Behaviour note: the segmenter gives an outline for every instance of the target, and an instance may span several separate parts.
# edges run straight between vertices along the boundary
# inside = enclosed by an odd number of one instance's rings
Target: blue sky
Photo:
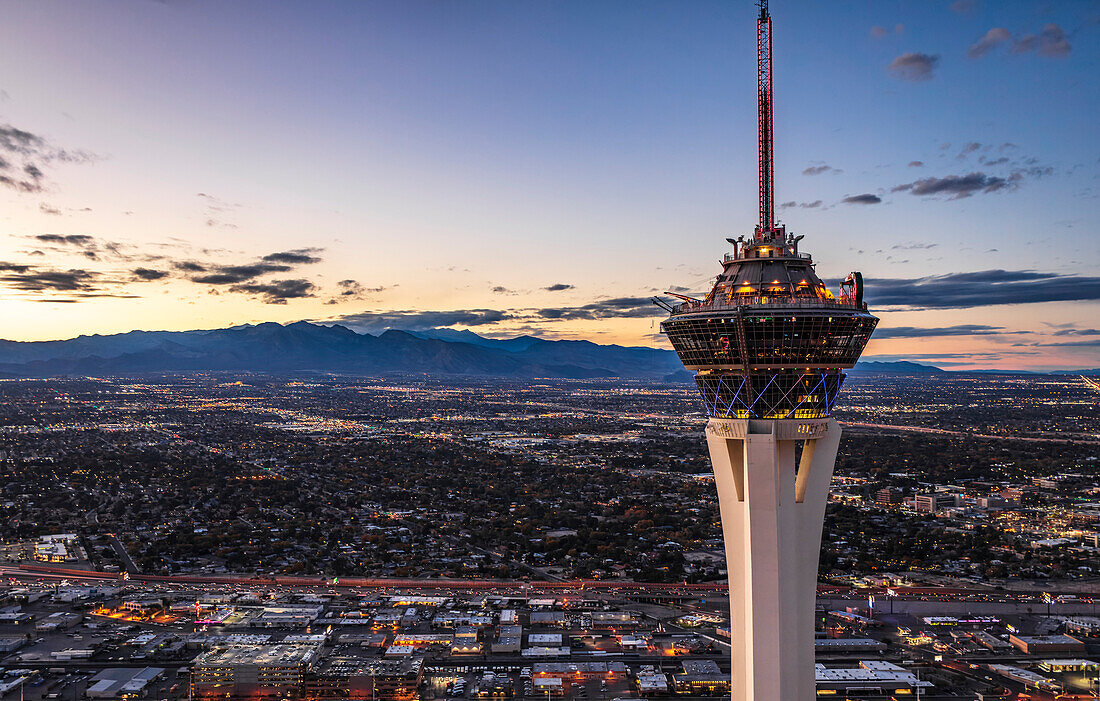
[[[43,339],[144,328],[196,328],[270,320],[338,320],[368,331],[449,323],[491,335],[520,334],[661,346],[648,296],[673,287],[705,289],[729,236],[750,232],[756,220],[755,10],[751,2],[106,2],[63,2],[10,3],[0,35],[0,168],[0,301],[8,339]],[[868,298],[884,320],[867,354],[958,367],[1095,367],[1100,365],[1100,216],[1097,61],[1100,6],[1095,2],[774,2],[777,196],[781,219],[800,234],[827,279],[860,269],[869,280]]]

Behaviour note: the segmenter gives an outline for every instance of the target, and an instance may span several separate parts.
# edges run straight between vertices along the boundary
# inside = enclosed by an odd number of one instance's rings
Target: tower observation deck
[[[668,293],[681,301],[674,305],[658,301],[670,314],[661,325],[686,368],[693,371],[709,417],[706,434],[719,499],[730,588],[732,698],[736,701],[808,701],[815,698],[813,638],[816,576],[823,516],[841,429],[831,415],[847,370],[858,361],[878,321],[863,302],[863,281],[860,273],[849,273],[835,296],[816,273],[811,255],[798,251],[801,239],[774,222],[772,27],[767,0],[761,0],[757,26],[759,131],[759,222],[750,238],[726,239],[734,248],[721,259],[722,271],[703,299]]]

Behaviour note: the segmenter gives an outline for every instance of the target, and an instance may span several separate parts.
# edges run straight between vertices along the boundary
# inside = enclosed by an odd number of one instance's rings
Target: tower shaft
[[[729,581],[732,701],[808,701],[815,698],[814,627],[817,569],[823,516],[840,435],[839,425],[832,418],[807,421],[777,420],[735,420],[711,418],[706,433],[719,499]],[[803,449],[796,465],[796,452],[800,443]]]
[[[775,228],[774,190],[773,127],[772,54],[772,24],[768,9],[767,0],[760,0],[760,14],[757,24],[758,81],[758,138],[759,160],[759,223],[754,234],[757,240],[768,238]]]

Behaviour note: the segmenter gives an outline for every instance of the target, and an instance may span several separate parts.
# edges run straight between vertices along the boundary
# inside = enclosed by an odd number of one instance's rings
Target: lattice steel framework
[[[759,211],[760,220],[754,236],[758,240],[768,238],[775,229],[774,204],[773,114],[772,65],[772,24],[768,9],[767,0],[760,0],[760,13],[757,26],[758,73]]]
[[[703,373],[696,375],[696,384],[704,399],[708,415],[716,418],[739,419],[799,419],[822,418],[830,415],[845,376],[838,372],[813,372],[815,373],[739,374]]]

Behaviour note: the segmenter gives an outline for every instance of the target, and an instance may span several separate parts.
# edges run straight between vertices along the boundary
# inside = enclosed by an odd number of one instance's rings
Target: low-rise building
[[[1010,635],[1009,640],[1010,644],[1026,654],[1032,654],[1085,653],[1085,644],[1080,640],[1068,635],[1056,635],[1026,636]]]
[[[681,664],[682,670],[671,675],[674,690],[678,694],[704,695],[708,696],[724,694],[729,694],[731,689],[731,676],[721,672],[715,661],[711,660],[684,660]]]
[[[193,662],[191,670],[191,692],[193,697],[201,699],[252,698],[273,695],[289,696],[300,695],[305,675],[319,662],[321,648],[316,645],[292,644],[267,644],[263,645],[241,645],[219,646],[201,655]]]

